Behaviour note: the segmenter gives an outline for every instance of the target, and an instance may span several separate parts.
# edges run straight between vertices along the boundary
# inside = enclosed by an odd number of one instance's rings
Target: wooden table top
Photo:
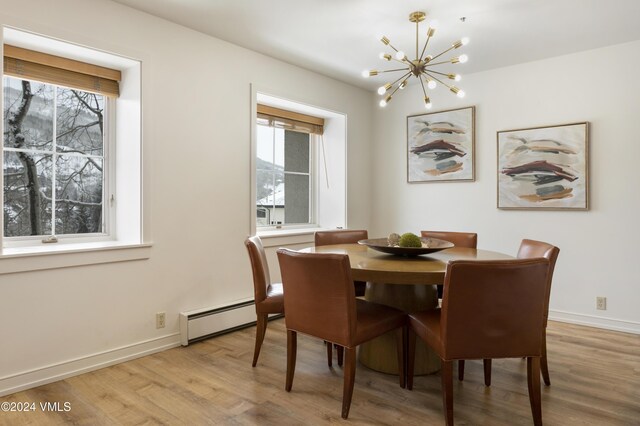
[[[338,244],[306,248],[301,251],[312,253],[335,253],[348,254],[351,266],[352,278],[357,281],[366,281],[383,283],[424,285],[443,284],[446,268],[446,263],[451,260],[496,260],[513,258],[508,255],[491,251],[456,247],[431,254],[412,257],[405,257],[392,255],[379,252],[359,244]]]

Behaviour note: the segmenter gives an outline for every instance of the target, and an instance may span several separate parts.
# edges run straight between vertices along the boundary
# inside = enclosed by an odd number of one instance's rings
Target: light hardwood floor
[[[257,368],[251,367],[255,327],[249,328],[188,346],[174,349],[1,398],[0,402],[29,402],[38,405],[36,412],[11,413],[0,412],[0,425],[76,424],[80,425],[141,424],[197,425],[208,424],[233,425],[318,425],[336,423],[367,425],[410,425],[443,424],[440,381],[439,374],[416,377],[413,392],[399,388],[396,377],[375,372],[359,365],[349,420],[341,420],[342,371],[335,362],[332,369],[326,365],[326,352],[321,341],[303,336],[298,337],[298,362],[291,394],[284,390],[286,355],[286,334],[283,320],[270,322]],[[640,336],[554,322],[549,322],[548,345],[551,386],[542,388],[543,421],[547,425],[640,425]],[[454,416],[458,425],[532,425],[527,393],[526,362],[520,359],[494,360],[491,388],[484,387],[481,361],[467,362],[464,382],[454,381]],[[70,403],[70,411],[44,412],[39,407],[40,402],[51,402]]]

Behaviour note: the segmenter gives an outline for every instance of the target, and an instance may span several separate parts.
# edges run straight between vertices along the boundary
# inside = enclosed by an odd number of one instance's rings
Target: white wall
[[[348,115],[348,158],[355,158],[348,170],[349,225],[362,228],[369,226],[371,113],[370,93],[107,1],[65,0],[24,0],[20,2],[0,0],[0,24],[142,60],[144,159],[144,208],[153,246],[150,260],[9,274],[2,274],[0,258],[0,395],[88,368],[178,344],[178,312],[208,306],[222,305],[254,296],[249,263],[243,241],[250,231],[250,84],[269,89],[271,93]],[[167,328],[155,330],[155,312],[166,311]]]
[[[553,318],[640,333],[640,263],[637,259],[640,239],[640,195],[638,171],[640,163],[640,81],[631,70],[640,68],[640,41],[464,76],[464,65],[457,68],[463,75],[460,85],[468,94],[462,101],[441,87],[433,92],[434,111],[476,105],[476,182],[406,184],[406,116],[422,112],[419,86],[410,87],[398,96],[384,109],[378,109],[374,116],[374,168],[373,217],[369,234],[383,236],[391,232],[417,232],[423,229],[471,231],[479,233],[479,248],[515,254],[522,238],[540,239],[561,247],[553,284],[550,306]],[[575,122],[590,121],[590,210],[585,212],[504,211],[496,209],[496,188],[497,172],[496,131]],[[595,296],[607,296],[607,311],[595,310]]]

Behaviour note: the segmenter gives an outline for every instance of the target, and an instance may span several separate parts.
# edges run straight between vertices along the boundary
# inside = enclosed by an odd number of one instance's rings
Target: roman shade
[[[4,45],[4,74],[9,76],[63,86],[113,97],[117,97],[119,93],[119,82],[121,78],[121,71],[65,58],[10,45]]]
[[[258,104],[257,109],[258,124],[266,125],[283,129],[305,133],[323,134],[324,119],[308,115],[269,106]]]

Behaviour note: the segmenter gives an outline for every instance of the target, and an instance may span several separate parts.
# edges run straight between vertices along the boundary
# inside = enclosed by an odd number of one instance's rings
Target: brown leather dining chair
[[[442,308],[410,314],[407,359],[407,387],[412,390],[416,335],[425,341],[441,357],[442,373],[443,403],[446,425],[453,425],[453,360],[470,359],[515,358],[527,357],[527,375],[530,404],[535,425],[542,425],[540,382],[540,363],[546,303],[548,260],[543,258],[481,261],[461,260],[448,262],[445,276]]]
[[[295,371],[297,348],[297,334],[301,333],[319,338],[344,347],[345,355],[342,413],[344,420],[348,417],[354,387],[356,363],[356,349],[358,345],[393,330],[397,330],[397,353],[399,365],[403,366],[406,324],[406,314],[393,308],[356,298],[353,283],[348,255],[327,253],[303,253],[280,248],[277,252],[284,287],[285,321],[287,332],[287,354],[286,391],[291,391]],[[404,367],[400,368],[400,386],[405,387]]]
[[[455,247],[470,248],[477,249],[477,233],[458,232],[442,231],[421,231],[421,236],[425,238],[434,238],[444,240],[453,243]],[[437,285],[438,298],[442,299],[443,290],[442,285]]]
[[[315,232],[315,246],[320,246],[336,244],[344,244],[357,243],[359,240],[368,239],[368,230],[352,230],[344,229],[346,230],[341,230],[319,231]],[[361,281],[354,281],[356,296],[364,296],[366,287],[366,283]]]
[[[542,338],[541,372],[545,386],[550,386],[550,377],[548,367],[546,341],[546,330],[548,319],[548,313],[552,280],[556,262],[560,251],[558,247],[552,245],[544,242],[527,239],[523,239],[518,251],[517,258],[521,259],[544,258],[550,261],[549,262],[545,302],[544,319],[544,332]],[[491,382],[491,359],[484,359],[484,377],[486,386],[490,386]],[[459,380],[463,380],[464,376],[464,359],[459,362],[459,372],[458,376]]]
[[[472,248],[477,248],[477,233],[458,232],[440,231],[421,231],[421,236],[427,238],[434,238],[444,240],[453,243],[455,247]]]
[[[253,275],[255,305],[257,320],[255,346],[252,367],[256,366],[266,331],[269,314],[284,314],[284,308],[283,288],[281,283],[271,283],[268,265],[264,249],[261,240],[257,235],[252,237],[248,237],[245,241],[251,263]]]
[[[364,239],[368,239],[368,230],[362,230],[335,229],[337,230],[316,231],[314,237],[315,246],[321,246],[337,244],[352,244]],[[354,281],[354,284],[356,297],[361,297],[365,295],[366,287],[366,282],[360,281]],[[328,365],[332,367],[332,344],[326,343]],[[343,351],[341,347],[337,346],[336,348],[338,365],[343,366]]]

